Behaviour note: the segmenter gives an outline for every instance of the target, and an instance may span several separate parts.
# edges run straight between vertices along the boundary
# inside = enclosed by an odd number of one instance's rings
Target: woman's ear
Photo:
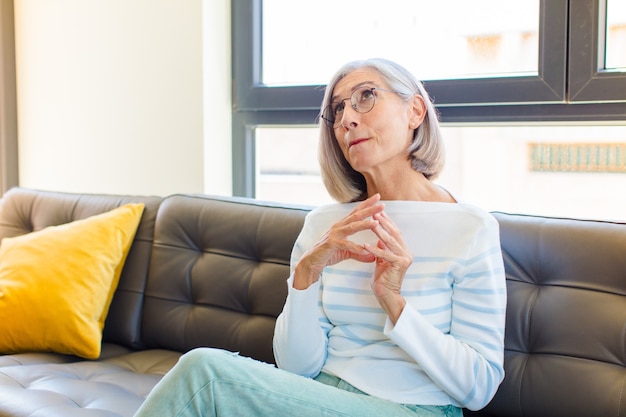
[[[427,108],[423,98],[420,94],[415,94],[410,104],[409,124],[411,129],[417,128],[423,121],[425,117],[427,112]]]

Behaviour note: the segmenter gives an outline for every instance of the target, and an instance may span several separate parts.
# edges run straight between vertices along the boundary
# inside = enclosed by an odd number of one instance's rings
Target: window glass
[[[606,19],[607,19],[606,30],[606,46],[605,65],[606,69],[619,69],[626,72],[626,1],[622,0],[607,0]]]
[[[445,187],[459,198],[487,209],[516,213],[568,217],[626,221],[626,154],[626,126],[554,125],[536,125],[443,126],[446,149],[446,167],[436,182]],[[318,205],[332,202],[321,181],[317,160],[317,128],[256,128],[257,172],[256,197],[260,199],[310,205]]]
[[[328,195],[321,179],[317,155],[318,129],[311,127],[281,127],[279,128],[256,128],[255,133],[256,143],[255,147],[256,155],[256,198],[263,200],[277,201],[310,205],[318,205],[334,201]]]
[[[271,85],[297,85],[326,84],[336,69],[346,62],[376,56],[388,58],[402,64],[422,80],[523,75],[536,75],[538,67],[539,0],[437,0],[395,0],[383,2],[379,0],[320,0],[306,4],[291,0],[263,0],[263,59],[262,82]]]

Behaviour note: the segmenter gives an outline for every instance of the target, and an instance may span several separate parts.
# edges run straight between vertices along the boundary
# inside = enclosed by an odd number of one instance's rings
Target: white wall
[[[15,0],[20,184],[25,187],[76,192],[93,192],[159,195],[181,192],[202,192],[230,195],[230,28],[230,0],[57,0],[53,1]],[[217,86],[208,102],[204,102],[204,79]]]
[[[203,0],[204,18],[204,49],[203,60],[204,76],[204,177],[205,181],[204,192],[209,194],[232,195],[232,97],[231,45],[231,0]]]

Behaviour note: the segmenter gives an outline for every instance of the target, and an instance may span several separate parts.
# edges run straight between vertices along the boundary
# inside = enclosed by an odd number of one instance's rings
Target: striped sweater
[[[503,354],[506,290],[497,222],[488,212],[466,204],[401,201],[385,201],[385,211],[403,233],[403,237],[414,257],[402,283],[402,294],[408,303],[394,327],[373,295],[370,285],[374,264],[349,260],[325,268],[319,280],[305,291],[292,288],[293,275],[288,280],[289,292],[283,311],[277,320],[274,339],[274,351],[278,367],[313,378],[321,371],[337,376],[368,394],[400,403],[428,405],[454,405],[475,410],[483,407],[491,400],[504,376]],[[292,270],[304,252],[311,248],[333,224],[347,215],[356,204],[334,204],[317,208],[309,214],[293,249],[291,262]],[[370,230],[351,236],[355,242],[375,244],[377,238]]]

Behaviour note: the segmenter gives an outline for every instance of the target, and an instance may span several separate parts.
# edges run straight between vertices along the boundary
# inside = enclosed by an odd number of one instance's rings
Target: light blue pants
[[[194,416],[251,417],[269,416],[274,417],[286,416],[291,417],[335,416],[374,417],[392,416],[421,417],[462,417],[461,409],[451,406],[419,406],[399,404],[367,395],[341,380],[326,374],[320,374],[316,380],[296,375],[267,364],[223,350],[200,348],[183,355],[177,365],[157,384],[135,416],[168,417]]]

